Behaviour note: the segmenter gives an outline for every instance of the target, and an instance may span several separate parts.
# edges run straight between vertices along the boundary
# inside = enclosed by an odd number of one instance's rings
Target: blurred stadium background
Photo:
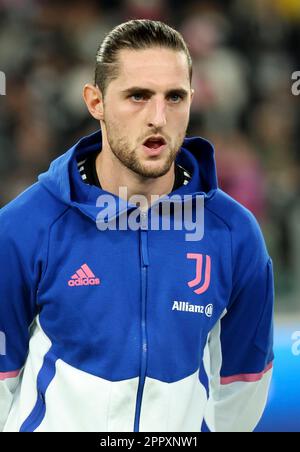
[[[300,357],[292,353],[292,334],[300,329],[300,201],[300,96],[292,96],[292,73],[300,69],[300,0],[230,0],[226,1],[156,0],[59,0],[0,0],[0,70],[6,74],[6,96],[0,96],[0,208],[37,179],[37,175],[47,169],[50,160],[61,154],[82,136],[97,129],[98,125],[89,115],[81,98],[82,87],[85,82],[93,82],[94,58],[98,45],[109,30],[118,23],[134,18],[146,18],[162,20],[181,31],[189,45],[194,62],[194,87],[196,91],[188,135],[203,135],[215,144],[220,186],[254,213],[263,228],[275,269],[276,283],[275,374],[267,408],[257,431],[300,431]]]

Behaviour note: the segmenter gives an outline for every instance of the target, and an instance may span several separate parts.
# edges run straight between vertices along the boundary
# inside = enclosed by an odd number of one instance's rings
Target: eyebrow
[[[121,93],[126,95],[131,95],[138,92],[139,93],[146,95],[154,95],[155,91],[149,89],[136,86],[135,87],[131,87],[127,89],[122,91]],[[178,94],[182,96],[182,97],[186,97],[188,95],[188,91],[182,88],[173,88],[175,89],[168,90],[165,94],[168,96],[174,94]]]

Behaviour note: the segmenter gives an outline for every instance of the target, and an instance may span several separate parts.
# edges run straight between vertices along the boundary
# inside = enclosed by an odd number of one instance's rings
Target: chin
[[[140,174],[144,176],[145,177],[154,178],[158,178],[163,176],[169,172],[170,168],[171,167],[164,165],[166,164],[159,164],[155,165],[143,165],[141,169]]]

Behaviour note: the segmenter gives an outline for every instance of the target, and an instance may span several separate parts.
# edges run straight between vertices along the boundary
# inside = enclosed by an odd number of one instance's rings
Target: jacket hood
[[[100,195],[109,195],[115,198],[118,212],[120,213],[131,208],[136,208],[120,198],[98,187],[89,185],[83,182],[78,170],[78,163],[91,153],[102,149],[102,135],[100,130],[80,139],[76,144],[65,153],[52,162],[47,172],[41,174],[38,179],[41,184],[56,198],[67,205],[77,207],[85,214],[94,220],[99,212],[99,207],[97,207],[97,200]],[[194,195],[199,194],[204,195],[205,200],[211,198],[214,194],[218,187],[213,145],[208,141],[199,137],[186,138],[177,157],[176,162],[189,171],[192,175],[190,182],[173,192],[180,195],[183,199],[184,195]]]

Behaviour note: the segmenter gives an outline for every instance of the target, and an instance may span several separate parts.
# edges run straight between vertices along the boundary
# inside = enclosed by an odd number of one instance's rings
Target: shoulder
[[[246,208],[220,189],[215,192],[215,196],[207,203],[207,209],[224,223],[230,232],[232,242],[233,254],[241,251],[244,253],[259,252],[263,258],[268,255],[264,239],[259,223],[253,214]]]
[[[55,198],[37,181],[4,207],[0,209],[0,240],[6,237],[10,237],[16,240],[29,240],[30,243],[45,230],[48,229],[55,220],[68,209],[67,205],[60,202]]]
[[[207,209],[212,213],[216,215],[219,219],[225,223],[230,231],[234,233],[237,232],[256,233],[260,232],[260,227],[257,220],[251,211],[246,208],[230,196],[224,192],[218,188],[213,198],[207,203]]]

